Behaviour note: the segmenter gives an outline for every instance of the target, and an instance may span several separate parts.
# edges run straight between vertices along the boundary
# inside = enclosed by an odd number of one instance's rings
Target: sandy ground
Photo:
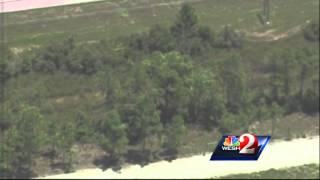
[[[295,139],[291,141],[276,141],[271,143],[266,146],[258,161],[209,161],[211,154],[210,152],[203,156],[201,155],[178,159],[171,162],[163,161],[153,163],[142,168],[137,165],[132,165],[121,170],[121,173],[115,172],[110,169],[103,171],[100,169],[87,169],[81,170],[68,174],[64,174],[42,177],[43,178],[51,178],[55,179],[64,178],[74,178],[78,179],[85,178],[97,179],[102,178],[106,179],[111,178],[111,179],[122,178],[209,178],[241,173],[247,173],[261,171],[273,168],[282,168],[312,163],[319,163],[319,136],[303,139]]]
[[[0,13],[5,12],[13,12],[26,10],[43,8],[56,6],[60,6],[74,4],[84,3],[98,1],[102,1],[100,0],[0,0]]]

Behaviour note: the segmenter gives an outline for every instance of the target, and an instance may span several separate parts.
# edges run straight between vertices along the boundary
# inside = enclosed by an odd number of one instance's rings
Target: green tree
[[[71,52],[67,58],[67,60],[66,65],[69,71],[75,73],[80,73],[90,75],[96,73],[100,67],[101,67],[102,63],[99,50],[97,48],[89,46],[84,46],[84,45],[76,48]]]
[[[0,48],[2,56],[0,56],[0,82],[1,87],[3,87],[6,80],[7,81],[9,78],[9,77],[14,73],[10,72],[10,62],[14,61],[13,60],[13,55],[11,51],[7,48],[5,47],[1,47],[0,45]]]
[[[189,4],[186,3],[182,5],[182,6],[176,20],[174,24],[171,28],[171,31],[174,37],[178,37],[187,38],[191,37],[195,35],[197,31],[198,18],[193,7]]]
[[[4,143],[1,147],[1,155],[0,159],[1,169],[3,173],[0,175],[6,178],[28,178],[33,175],[32,168],[34,164],[34,160],[37,156],[44,142],[45,132],[45,125],[44,120],[42,116],[36,108],[27,106],[22,106],[22,110],[17,114],[16,126],[14,126],[7,131],[5,135]]]
[[[90,117],[88,117],[86,113],[81,111],[77,113],[75,121],[75,140],[81,143],[91,142],[90,141],[94,133],[93,132],[92,126],[93,126],[90,121]]]
[[[120,100],[120,98],[124,96],[120,82],[120,80],[114,74],[112,70],[111,70],[104,73],[102,78],[103,80],[102,85],[103,83],[103,90],[104,90],[106,95],[105,102],[106,108],[109,110],[113,109],[115,106]]]
[[[200,26],[198,32],[199,36],[202,40],[204,42],[211,46],[213,46],[215,42],[215,33],[211,30],[209,26]]]
[[[271,136],[274,136],[276,129],[277,123],[279,122],[279,118],[284,114],[284,111],[277,103],[273,102],[271,106],[269,112],[270,110],[271,126]]]
[[[65,122],[67,123],[62,124],[58,133],[58,141],[57,146],[59,154],[63,155],[62,156],[62,158],[63,168],[65,172],[70,172],[70,171],[72,167],[72,159],[73,161],[72,155],[73,157],[72,147],[75,141],[75,128],[74,124],[70,122]]]
[[[309,90],[308,88],[304,95],[302,103],[302,108],[303,112],[308,113],[310,114],[319,112],[319,91],[315,91],[310,88]]]
[[[228,113],[223,114],[223,116],[220,121],[219,126],[219,130],[222,134],[231,133],[231,132],[239,127],[238,114],[235,114],[227,112]],[[242,124],[241,126],[243,126]]]
[[[211,71],[207,70],[201,70],[203,69],[192,72],[192,83],[190,96],[189,109],[189,117],[191,122],[196,122],[202,124],[205,128],[210,129],[218,125],[218,121],[220,120],[223,115],[225,111],[225,106],[226,104],[223,90],[222,90],[221,86],[216,79],[216,77]]]
[[[138,95],[132,102],[121,107],[121,112],[124,122],[126,122],[129,128],[127,132],[130,142],[142,142],[142,146],[144,151],[146,148],[146,144],[147,140],[151,138],[160,134],[162,129],[162,125],[160,119],[160,113],[157,109],[157,105],[153,99],[148,96],[142,95]]]
[[[174,40],[169,31],[169,30],[158,24],[157,24],[150,29],[148,36],[148,47],[150,52],[158,51],[163,52],[168,52],[174,49],[175,44]]]
[[[292,52],[290,51],[285,54],[282,55],[283,65],[282,69],[283,79],[283,90],[285,98],[288,99],[291,93],[291,83],[292,79],[290,75],[293,74],[289,71],[293,68],[292,66],[294,59],[294,57],[292,57]]]
[[[171,33],[175,40],[175,49],[183,54],[187,54],[193,56],[197,56],[204,52],[208,48],[212,46],[214,41],[213,34],[212,30],[207,26],[198,26],[198,17],[195,12],[195,9],[191,5],[186,3],[187,4],[183,4],[177,17],[175,22],[171,28]]]
[[[16,161],[18,154],[16,151],[18,140],[19,142],[18,132],[16,128],[11,128],[4,134],[3,138],[4,137],[0,144],[0,177],[1,179],[10,178],[16,178],[17,176],[15,166],[17,163]],[[32,172],[28,172],[29,175]]]
[[[314,42],[317,41],[319,42],[319,22],[311,22],[311,23],[307,25],[304,29],[304,36],[306,40]]]
[[[303,99],[303,95],[305,91],[305,84],[308,76],[313,72],[313,68],[315,64],[313,64],[315,59],[314,59],[306,54],[306,53],[302,51],[298,51],[297,50],[295,59],[296,58],[300,67],[300,71],[298,79],[299,85],[299,89],[298,96],[301,103]]]
[[[183,117],[181,115],[178,115],[174,116],[171,123],[166,128],[166,141],[164,145],[167,148],[171,150],[177,151],[182,144],[182,142],[186,132],[186,128],[185,126]]]
[[[105,119],[101,120],[99,124],[101,137],[100,138],[99,143],[102,148],[114,158],[119,159],[122,154],[126,152],[126,146],[128,142],[126,131],[127,127],[121,120],[121,118],[119,114],[116,110],[111,110],[113,111],[110,111],[106,114]]]
[[[74,43],[74,39],[71,37],[60,43],[54,43],[45,47],[41,48],[37,50],[35,59],[33,63],[33,69],[40,72],[52,73],[61,69],[65,68],[66,64],[68,60],[68,55],[72,52],[75,47]]]
[[[220,36],[218,42],[217,41],[218,47],[230,49],[233,48],[242,48],[243,46],[243,36],[239,33],[237,32],[229,26],[225,26],[223,30],[220,34]]]
[[[256,107],[253,107],[254,110],[256,110],[255,118],[259,121],[267,120],[270,116],[270,114],[269,109],[266,103],[264,98],[260,98],[258,103]]]
[[[270,63],[271,74],[270,77],[270,85],[271,89],[270,94],[271,101],[279,102],[279,92],[281,88],[281,76],[279,72],[279,63],[274,59],[272,59]]]
[[[10,61],[12,65],[13,60],[13,56],[10,50],[5,46],[4,47],[4,43],[0,43],[0,88],[0,137],[1,135],[3,130],[7,129],[10,123],[10,120],[9,122],[6,116],[5,118],[5,112],[6,112],[4,104],[5,100],[5,87],[6,83],[11,76],[12,76],[12,72],[10,72]]]
[[[142,62],[146,69],[147,74],[148,74],[159,92],[159,108],[161,112],[160,116],[163,123],[171,122],[170,121],[175,114],[187,114],[187,105],[190,93],[190,84],[189,80],[193,68],[193,64],[190,59],[176,52],[166,53],[167,54],[158,53],[146,60]]]
[[[236,113],[237,113],[247,108],[248,102],[248,89],[246,79],[247,79],[246,74],[242,65],[241,61],[241,57],[232,55],[231,57],[224,60],[223,60],[219,66],[220,67],[219,74],[219,78],[223,85],[223,91],[226,92],[226,106],[229,112]]]

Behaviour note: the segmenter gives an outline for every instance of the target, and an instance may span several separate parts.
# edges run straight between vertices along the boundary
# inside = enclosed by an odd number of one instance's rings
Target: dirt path
[[[278,33],[276,33],[276,29],[270,29],[264,32],[248,32],[244,31],[247,37],[252,38],[254,38],[254,41],[276,41],[285,38],[289,36],[291,36],[301,31],[304,24],[302,24],[291,28],[284,32]]]
[[[56,175],[44,177],[42,178],[95,178],[109,178],[113,179],[122,178],[209,178],[241,173],[248,173],[266,170],[272,168],[282,168],[302,165],[312,163],[319,163],[319,136],[303,139],[295,139],[291,141],[277,141],[267,145],[259,160],[257,161],[209,161],[211,153],[207,153],[205,156],[199,155],[186,158],[181,158],[171,162],[163,161],[153,163],[142,168],[136,164],[123,169],[118,173],[111,170],[103,171],[100,169],[89,169],[79,170],[73,173]]]

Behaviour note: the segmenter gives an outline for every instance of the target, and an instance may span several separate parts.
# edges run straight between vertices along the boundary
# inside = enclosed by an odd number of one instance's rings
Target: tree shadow
[[[121,169],[121,165],[125,162],[131,164],[137,164],[143,167],[147,165],[152,162],[160,161],[161,160],[165,160],[170,162],[175,159],[177,159],[177,157],[178,151],[174,149],[165,149],[160,151],[154,152],[150,150],[143,150],[129,149],[125,155],[124,153],[123,159],[121,158],[109,155],[106,155],[100,158],[94,160],[93,163],[96,166],[100,168],[104,171],[110,168],[114,171],[119,172]]]
[[[163,158],[165,160],[171,162],[173,160],[177,159],[178,151],[175,149],[166,149],[162,150],[159,154],[159,156]]]
[[[3,179],[24,179],[32,177],[36,177],[37,175],[37,174],[33,172],[30,168],[31,167],[20,167],[15,171],[10,173],[12,173],[11,176],[9,172],[9,176],[6,178]],[[1,180],[2,178],[2,177],[0,178]],[[4,177],[6,177],[5,175]]]
[[[114,171],[120,171],[121,169],[121,164],[122,160],[113,156],[109,155],[106,155],[101,158],[95,159],[93,162],[94,165],[100,168],[104,171],[110,168]]]
[[[130,151],[129,149],[125,155],[126,162],[133,164],[138,164],[143,167],[144,166],[148,165],[151,161],[152,162],[156,161],[161,160],[161,159],[158,153],[157,152],[153,152],[150,150],[135,150],[131,149]]]
[[[74,171],[72,168],[72,164],[68,163],[60,162],[52,162],[54,163],[50,163],[50,168],[53,170],[58,169],[63,170],[64,173],[69,173]]]

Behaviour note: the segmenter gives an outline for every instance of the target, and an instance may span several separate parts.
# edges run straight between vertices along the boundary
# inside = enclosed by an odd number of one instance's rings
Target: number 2
[[[249,140],[239,152],[241,154],[254,154],[255,152],[255,147],[252,147],[254,144],[256,140],[255,136],[254,136],[250,134],[244,134],[239,137],[240,144],[245,143],[247,142],[245,142],[245,138],[246,136]]]

